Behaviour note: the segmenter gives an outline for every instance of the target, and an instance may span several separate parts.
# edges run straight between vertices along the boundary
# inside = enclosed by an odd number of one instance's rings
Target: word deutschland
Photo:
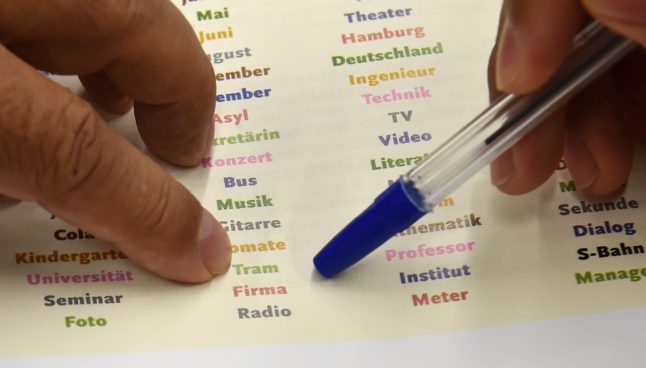
[[[350,65],[371,62],[380,62],[380,61],[423,56],[443,53],[443,47],[441,42],[437,42],[435,45],[421,48],[416,48],[405,46],[402,48],[395,47],[388,51],[382,52],[368,52],[367,54],[352,56],[332,56],[332,62],[333,66],[340,66],[346,64]]]

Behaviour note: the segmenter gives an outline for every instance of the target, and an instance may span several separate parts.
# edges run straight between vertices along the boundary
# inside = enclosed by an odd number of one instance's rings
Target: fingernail
[[[504,24],[502,29],[497,51],[496,62],[496,87],[500,90],[507,91],[509,88],[517,78],[518,74],[517,55],[518,44],[517,35],[514,28],[508,18]]]
[[[114,111],[118,114],[124,114],[130,111],[133,107],[133,100],[127,97],[123,97],[116,101],[114,107]]]
[[[492,184],[496,186],[501,186],[505,184],[510,180],[514,173],[513,159],[510,152],[505,152],[491,163],[490,171]]]
[[[209,270],[211,274],[215,276],[226,272],[229,268],[231,261],[230,241],[227,234],[219,223],[215,219],[212,214],[205,209],[203,211],[199,231],[198,245],[202,259],[205,265]]]
[[[564,156],[568,164],[568,168],[573,179],[576,184],[578,190],[584,190],[592,186],[596,180],[599,174],[599,169],[594,157],[581,137],[571,131],[567,131],[565,137],[565,141]]]
[[[602,16],[619,21],[627,21],[631,23],[644,24],[646,21],[646,4],[644,1],[630,0],[623,0],[619,1],[615,0],[590,0],[587,5],[596,16]]]

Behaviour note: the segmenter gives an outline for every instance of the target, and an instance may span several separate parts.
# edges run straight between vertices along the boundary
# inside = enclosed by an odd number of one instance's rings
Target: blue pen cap
[[[319,273],[326,278],[330,278],[345,270],[369,254],[397,233],[404,230],[413,224],[426,213],[416,205],[414,200],[409,195],[401,178],[400,178],[377,197],[374,202],[339,233],[314,257],[314,264]]]

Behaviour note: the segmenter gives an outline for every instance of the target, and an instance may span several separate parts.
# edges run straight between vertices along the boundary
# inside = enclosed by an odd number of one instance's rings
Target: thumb
[[[590,14],[604,23],[615,31],[646,46],[646,1],[640,0],[584,0],[583,4],[587,9]]]
[[[35,201],[62,219],[112,243],[137,263],[166,278],[184,282],[203,282],[226,270],[230,261],[229,239],[218,222],[204,209],[193,195],[161,168],[110,128],[85,101],[37,72],[0,45],[0,176],[0,193],[15,198]]]

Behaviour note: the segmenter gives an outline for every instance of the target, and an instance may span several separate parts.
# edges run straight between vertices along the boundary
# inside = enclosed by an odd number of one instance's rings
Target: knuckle
[[[100,182],[97,177],[99,170],[109,171],[102,159],[101,152],[103,141],[99,131],[100,125],[96,114],[88,104],[69,98],[67,102],[50,117],[50,121],[41,129],[36,130],[30,146],[35,167],[38,173],[35,177],[35,190],[42,201],[49,201],[67,197],[71,193],[82,188],[90,183]]]
[[[139,235],[151,236],[153,234],[168,234],[169,229],[173,227],[168,226],[171,221],[171,204],[173,192],[173,183],[169,176],[162,180],[156,181],[154,186],[150,186],[139,197],[137,205],[133,207],[135,212],[133,214],[133,223],[137,224],[137,228]],[[142,242],[152,247],[159,245],[155,242]]]
[[[136,243],[139,254],[146,254],[148,260],[155,259],[154,263],[166,270],[174,269],[181,260],[191,256],[193,250],[193,246],[197,240],[197,227],[199,223],[201,211],[201,206],[193,196],[170,176],[166,175],[155,179],[154,185],[150,185],[145,192],[141,194],[136,202],[128,206],[130,210],[129,215],[131,224],[130,231],[126,236],[129,241]]]

